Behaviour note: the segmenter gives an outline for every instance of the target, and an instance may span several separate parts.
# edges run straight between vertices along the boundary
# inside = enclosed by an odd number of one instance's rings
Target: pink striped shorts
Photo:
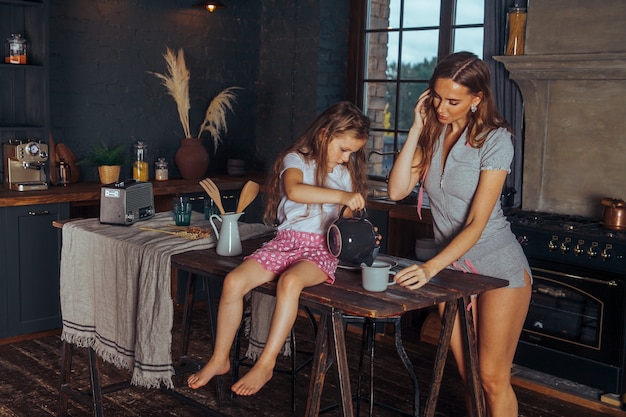
[[[338,263],[338,259],[331,255],[327,248],[325,235],[291,230],[280,230],[274,239],[266,243],[245,259],[252,258],[257,262],[265,269],[279,275],[295,263],[302,260],[306,260],[312,262],[319,268],[328,275],[328,283],[334,283],[335,278],[334,276]]]

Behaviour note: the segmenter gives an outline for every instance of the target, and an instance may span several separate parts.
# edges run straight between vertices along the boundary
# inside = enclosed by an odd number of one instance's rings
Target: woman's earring
[[[474,113],[477,111],[477,106],[476,104],[472,104],[470,108],[471,112]]]

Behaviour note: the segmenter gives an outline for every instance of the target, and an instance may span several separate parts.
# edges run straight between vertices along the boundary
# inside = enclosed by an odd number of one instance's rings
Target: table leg
[[[436,406],[446,361],[455,318],[459,307],[457,303],[452,301],[446,303],[442,320],[442,324],[437,351],[436,351],[434,367],[428,396],[424,412],[424,417],[434,417]]]
[[[340,401],[342,406],[343,416],[347,416],[352,417],[354,414],[351,389],[350,385],[349,368],[347,359],[347,355],[345,339],[345,331],[343,321],[343,312],[334,310],[331,315],[331,327],[329,328],[330,350],[334,352],[335,374],[339,392],[340,392]]]
[[[458,300],[462,333],[466,360],[465,362],[467,378],[467,383],[470,390],[471,397],[472,415],[478,417],[486,416],[486,411],[480,376],[476,334],[474,324],[473,315],[471,311],[468,307],[471,302],[471,297],[465,297]]]
[[[396,350],[408,373],[412,383],[414,395],[414,402],[413,413],[414,417],[419,417],[420,413],[420,393],[419,382],[414,370],[413,366],[403,346],[401,327],[401,317],[395,317],[390,321],[394,324],[395,340]]]
[[[89,365],[90,377],[92,396],[92,405],[95,417],[103,417],[104,413],[103,412],[102,392],[98,366],[97,361],[96,354],[92,347],[87,348]]]
[[[192,313],[194,301],[196,278],[192,273],[188,273],[187,276],[185,299],[183,310],[182,325],[182,340],[179,358],[179,364],[184,357],[188,355],[189,340],[191,324]]]
[[[351,417],[354,415],[347,358],[343,319],[343,313],[334,309],[321,312],[311,373],[309,393],[305,415],[309,417],[319,416],[321,400],[328,360],[329,351],[332,351],[338,389],[343,416]]]
[[[311,371],[310,383],[305,415],[309,417],[314,417],[318,415],[320,409],[323,385],[324,385],[325,375],[328,359],[328,333],[329,313],[323,310],[320,314],[319,324],[317,330],[314,355]]]
[[[66,417],[68,405],[69,395],[66,390],[69,386],[71,377],[72,361],[73,351],[72,353],[73,346],[69,343],[63,340],[62,349],[62,357],[61,364],[60,383],[57,410],[57,417]]]

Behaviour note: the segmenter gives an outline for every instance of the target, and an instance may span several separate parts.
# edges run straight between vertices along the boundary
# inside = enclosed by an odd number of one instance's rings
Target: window
[[[453,52],[465,50],[473,52],[482,57],[483,53],[485,0],[441,0],[439,5],[432,0],[363,0],[353,3],[353,18],[358,15],[359,24],[357,29],[360,34],[358,48],[361,52],[351,57],[356,69],[355,78],[359,80],[354,87],[354,99],[372,120],[371,134],[367,146],[369,154],[368,175],[373,178],[386,178],[392,166],[395,154],[402,146],[413,120],[413,108],[420,94],[426,89],[428,81],[438,60]]]

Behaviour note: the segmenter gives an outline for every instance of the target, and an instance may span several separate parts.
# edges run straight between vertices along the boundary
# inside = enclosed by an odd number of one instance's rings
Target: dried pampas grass
[[[186,66],[183,49],[179,49],[178,53],[174,53],[169,47],[166,47],[166,51],[163,55],[167,65],[167,73],[163,74],[154,72],[148,72],[159,78],[167,90],[168,94],[172,96],[177,106],[180,121],[182,125],[185,137],[189,138],[193,137],[190,132],[189,112],[190,108],[189,89],[189,85],[190,73]],[[204,132],[208,132],[211,136],[213,140],[215,151],[221,140],[221,133],[227,131],[226,118],[226,109],[233,111],[233,105],[236,101],[236,94],[233,92],[241,87],[228,87],[218,94],[210,103],[205,114],[205,118],[200,127],[197,137],[200,138]]]
[[[204,120],[199,129],[198,137],[200,137],[204,131],[208,132],[213,137],[215,152],[217,147],[221,141],[221,132],[227,133],[226,118],[226,110],[234,111],[232,107],[236,100],[236,96],[233,90],[240,89],[239,87],[230,87],[225,89],[221,92],[212,100],[207,109]]]

